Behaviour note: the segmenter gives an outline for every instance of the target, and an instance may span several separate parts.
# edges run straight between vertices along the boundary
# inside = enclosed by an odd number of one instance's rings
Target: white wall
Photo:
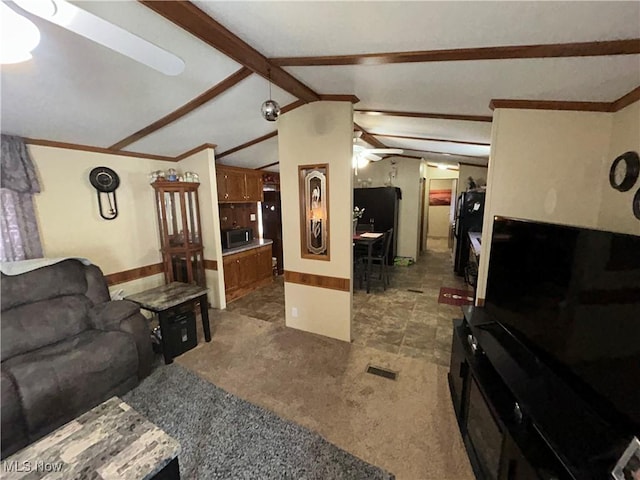
[[[370,180],[372,187],[392,186],[401,188],[402,198],[399,202],[397,244],[397,256],[403,256],[417,258],[419,252],[418,248],[420,221],[420,178],[421,160],[402,157],[390,157],[379,161],[370,163],[365,167],[359,170],[358,175],[353,177],[354,188],[359,188],[358,180]],[[394,176],[389,177],[393,170]]]
[[[32,145],[28,147],[37,170],[42,190],[40,194],[35,195],[35,206],[44,253],[46,257],[75,256],[86,257],[101,268],[105,275],[161,262],[159,235],[153,188],[149,184],[148,174],[153,170],[175,168],[176,163]],[[106,221],[99,216],[96,192],[88,180],[89,171],[98,166],[110,167],[119,175],[121,183],[116,192],[119,213],[117,219]],[[163,284],[165,278],[161,274],[113,287],[125,289],[125,293],[132,293]]]
[[[448,237],[452,221],[451,214],[451,204],[439,206],[435,205],[429,205],[428,216],[428,236],[438,238]],[[453,179],[448,178],[446,179],[431,179],[427,187],[429,191],[434,190],[439,190],[452,189],[452,202],[455,202],[455,192],[453,183]]]
[[[638,107],[637,103],[615,114],[611,113],[496,109],[493,117],[492,142],[483,228],[483,238],[478,281],[478,298],[484,298],[491,240],[493,217],[499,215],[546,222],[609,230],[625,233],[640,233],[640,223],[632,214],[630,197],[626,199],[608,185],[608,172],[616,151],[629,148],[639,148]]]
[[[351,167],[353,124],[353,109],[350,102],[314,102],[284,114],[278,120],[278,136],[282,208],[284,263],[289,271],[342,278],[352,281],[352,180]],[[351,341],[351,291],[341,291],[285,282],[286,326],[347,341]],[[329,163],[330,261],[306,259],[301,257],[300,207],[299,202],[298,165]],[[298,317],[292,315],[293,307],[297,309]]]
[[[190,171],[199,174],[200,184],[198,191],[204,255],[204,259],[216,261],[218,270],[205,270],[207,288],[210,290],[209,301],[214,308],[225,308],[226,304],[223,273],[222,254],[218,202],[214,149],[207,148],[177,163],[181,172]]]

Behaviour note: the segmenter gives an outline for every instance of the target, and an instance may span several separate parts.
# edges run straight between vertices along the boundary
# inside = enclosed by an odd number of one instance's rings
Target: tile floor
[[[371,294],[357,288],[357,281],[354,286],[352,335],[353,343],[406,357],[420,358],[445,367],[449,364],[452,331],[451,322],[453,318],[461,318],[461,307],[437,303],[440,287],[465,288],[464,281],[453,273],[451,254],[444,240],[429,239],[427,249],[417,260],[415,264],[408,267],[391,267],[390,272],[390,286],[383,290],[381,281],[372,280]],[[227,305],[227,311],[274,323],[283,326],[285,313],[283,280],[280,276],[274,283]],[[416,290],[422,293],[408,291]]]

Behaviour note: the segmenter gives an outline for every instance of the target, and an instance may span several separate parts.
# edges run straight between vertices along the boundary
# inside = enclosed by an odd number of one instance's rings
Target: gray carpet
[[[331,480],[335,479],[354,480],[395,479],[393,475],[365,462],[342,450],[311,431],[279,417],[273,413],[243,400],[202,379],[190,371],[176,364],[158,368],[136,388],[122,397],[131,406],[180,442],[182,449],[179,459],[182,480],[207,479],[262,479]]]

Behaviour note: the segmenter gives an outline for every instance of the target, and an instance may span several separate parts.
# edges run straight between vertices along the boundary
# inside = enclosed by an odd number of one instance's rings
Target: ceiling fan
[[[387,155],[402,154],[404,150],[396,148],[369,148],[362,145],[366,143],[361,140],[362,131],[354,132],[352,165],[355,170],[356,176],[359,168],[363,168],[365,166],[371,161],[380,161],[383,157],[379,155]]]
[[[13,0],[13,3],[25,11],[62,27],[152,68],[164,74],[173,76],[182,73],[185,67],[184,61],[175,55],[130,32],[70,3],[65,0]]]

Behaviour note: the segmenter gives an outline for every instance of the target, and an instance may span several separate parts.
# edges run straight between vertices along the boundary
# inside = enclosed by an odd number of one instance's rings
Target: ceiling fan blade
[[[150,67],[164,74],[173,76],[182,73],[185,67],[184,61],[175,55],[123,29],[64,0],[13,0],[19,7],[30,13],[60,26]]]
[[[378,161],[382,159],[382,157],[372,153],[368,152],[364,154],[366,158],[371,161]]]
[[[405,151],[404,150],[395,148],[376,148],[372,149],[366,149],[367,153],[382,154],[388,155],[391,154],[401,154]]]

